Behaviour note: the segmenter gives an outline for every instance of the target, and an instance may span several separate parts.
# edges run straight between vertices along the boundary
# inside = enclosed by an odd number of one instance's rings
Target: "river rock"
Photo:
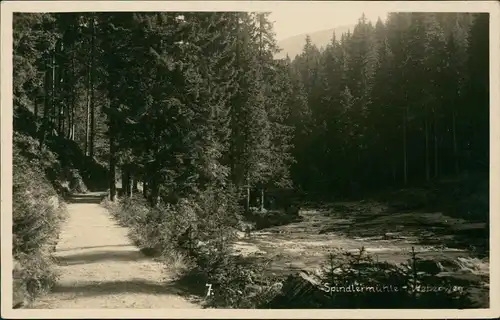
[[[318,278],[306,271],[302,271],[291,275],[283,282],[282,286],[281,293],[274,298],[268,305],[269,308],[314,308],[328,306],[330,299],[327,293],[320,289],[321,283]]]
[[[439,273],[444,269],[442,265],[439,261],[428,259],[424,259],[420,260],[416,260],[416,267],[417,271],[422,272],[424,272],[431,275],[436,275]]]

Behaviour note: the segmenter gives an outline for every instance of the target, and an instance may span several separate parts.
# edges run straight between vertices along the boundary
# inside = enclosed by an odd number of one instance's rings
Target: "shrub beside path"
[[[120,226],[112,219],[110,213],[98,203],[100,199],[99,194],[90,194],[77,197],[68,205],[69,217],[62,229],[55,254],[57,261],[60,277],[52,292],[36,301],[30,308],[35,309],[58,309],[81,308],[89,309],[110,308],[202,308],[197,304],[180,295],[180,291],[173,286],[163,264],[145,256],[131,242],[127,236],[127,229]]]

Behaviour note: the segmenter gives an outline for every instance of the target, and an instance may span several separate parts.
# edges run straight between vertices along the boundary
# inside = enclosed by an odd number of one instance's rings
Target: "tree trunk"
[[[91,45],[91,50],[90,73],[90,80],[89,78],[90,86],[90,120],[89,155],[92,159],[94,156],[95,128],[95,97],[94,88],[95,66],[95,60],[94,62],[95,56],[95,17],[92,17],[91,21],[92,25],[91,30],[92,30]]]
[[[159,186],[158,181],[156,175],[153,175],[150,184],[149,201],[151,206],[155,208],[158,204],[159,190]]]
[[[129,168],[127,168],[126,173],[126,189],[125,187],[126,195],[127,197],[131,197],[132,192],[131,187],[131,182],[132,184],[131,177],[131,173]]]
[[[134,193],[134,189],[135,179],[134,175],[131,174],[129,178],[130,180],[130,195],[128,196],[132,197]]]
[[[232,103],[230,108],[231,116],[230,118],[231,132],[230,159],[231,177],[233,184],[237,186],[240,194],[240,189],[242,180],[242,176],[240,171],[241,167],[239,164],[240,157],[239,141],[238,136],[239,138],[238,113],[239,103]],[[236,33],[235,63],[238,67],[240,64],[240,45],[238,37],[240,33],[239,13],[237,13],[233,16],[235,17]],[[238,91],[233,98],[236,100],[238,96]]]
[[[109,168],[110,172],[109,176],[110,198],[111,201],[114,201],[116,196],[116,166],[115,149],[114,128],[114,124],[111,120],[110,122],[109,133],[109,146],[110,150],[109,163]]]
[[[45,142],[46,135],[46,131],[48,130],[50,119],[51,92],[50,90],[52,86],[50,82],[52,78],[50,70],[50,58],[47,57],[46,61],[46,65],[44,85],[44,102],[43,117],[41,126],[40,131],[40,150],[42,149]]]
[[[439,150],[438,141],[438,122],[436,112],[434,114],[434,177],[437,178],[438,178],[439,173],[438,170],[438,148]]]
[[[407,109],[405,106],[404,110],[403,123],[403,180],[405,187],[407,184],[407,131]]]
[[[90,65],[89,67],[88,65],[86,74],[87,78],[87,82],[86,103],[86,118],[85,139],[85,155],[87,156],[91,153],[89,152],[90,148],[90,123],[91,119],[90,102]]]
[[[148,199],[148,184],[144,179],[143,184],[143,195],[145,199]]]
[[[125,191],[126,197],[131,197],[132,193],[132,177],[130,167],[127,165],[125,168],[125,174],[126,178]]]
[[[34,99],[34,114],[35,120],[38,120],[38,97],[37,95]]]
[[[250,189],[250,182],[247,173],[246,186],[246,195],[245,210],[248,214],[249,211],[250,205],[250,195],[251,197]]]
[[[453,143],[455,171],[455,174],[458,175],[459,173],[459,164],[458,145],[457,139],[456,122],[456,112],[454,108],[453,107],[452,114],[452,125]]]
[[[53,125],[51,129],[55,127],[57,124],[58,115],[56,105],[56,94],[55,90],[56,86],[55,81],[56,83],[56,74],[55,70],[56,58],[56,54],[57,44],[56,46],[52,52],[52,63],[51,61],[52,66],[51,73],[52,73],[51,78],[51,101],[52,125]]]
[[[61,88],[61,119],[60,136],[65,137],[65,134],[66,128],[68,124],[67,122],[69,106],[68,108],[67,94],[68,92],[66,89],[66,82],[68,81],[67,77],[68,73],[65,69],[61,67],[61,79],[60,77],[61,84],[60,82]],[[65,99],[63,101],[63,95]]]
[[[133,192],[137,192],[139,191],[138,186],[138,178],[137,174],[133,176],[132,181],[132,190]]]
[[[124,164],[121,169],[122,175],[122,189],[124,197],[130,197],[131,195],[131,177],[130,168],[128,164]]]
[[[70,118],[71,116],[70,135],[70,139],[73,140],[75,139],[75,121],[76,103],[76,93],[72,93],[72,98],[71,111]]]
[[[393,158],[391,167],[393,183],[395,184],[397,180],[397,173],[396,166],[396,162]]]
[[[59,135],[63,137],[65,137],[66,124],[67,112],[67,106],[66,101],[62,101],[61,105],[60,106],[61,111],[60,116],[60,120]]]
[[[75,129],[76,123],[75,119],[76,113],[76,100],[77,96],[76,89],[72,92],[71,118],[72,118],[71,124],[72,122],[71,129],[71,140],[75,140]],[[72,63],[72,71],[73,79],[76,86],[76,61],[75,50],[73,50]]]
[[[264,189],[262,186],[261,190],[260,199],[260,211],[262,212],[264,209]]]
[[[62,49],[63,49],[61,40],[59,40],[56,47],[56,66],[55,64],[56,70],[56,90],[55,90],[57,97],[56,101],[57,109],[57,129],[59,135],[64,135],[63,131],[64,123],[64,105],[62,99],[62,95],[63,75],[64,71],[62,67]]]
[[[429,133],[428,124],[428,120],[426,117],[425,122],[425,169],[426,181],[429,181],[430,179],[430,172],[429,153]]]
[[[123,197],[127,197],[128,196],[127,191],[127,174],[126,170],[124,166],[122,166],[120,171],[121,173],[121,194]]]
[[[67,84],[67,88],[71,88],[66,92],[65,110],[66,124],[64,130],[64,136],[66,139],[70,139],[71,131],[71,107],[72,99],[70,93],[70,92],[74,90],[74,89],[69,86],[70,77],[69,73],[67,73],[66,78]]]

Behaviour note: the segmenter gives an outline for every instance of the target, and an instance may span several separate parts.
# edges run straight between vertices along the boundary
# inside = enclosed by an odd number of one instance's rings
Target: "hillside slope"
[[[341,39],[340,38],[342,34],[354,29],[354,25],[348,25],[335,28],[308,33],[298,35],[279,41],[278,45],[282,50],[281,52],[275,55],[275,58],[285,58],[287,53],[292,60],[296,55],[301,53],[305,43],[305,39],[308,34],[311,38],[313,44],[314,44],[319,48],[326,46],[331,40],[334,33],[337,39]]]

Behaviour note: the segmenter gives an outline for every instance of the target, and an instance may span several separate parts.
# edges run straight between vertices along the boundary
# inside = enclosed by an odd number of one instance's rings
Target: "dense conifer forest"
[[[260,219],[265,219],[265,211],[283,207],[287,214],[296,215],[301,201],[358,200],[407,188],[432,188],[444,181],[489,181],[489,13],[390,13],[386,21],[368,21],[363,14],[353,29],[320,50],[306,37],[302,54],[284,59],[274,59],[279,50],[269,13],[231,12],[135,12],[73,13],[15,13],[13,26],[14,200],[26,197],[26,190],[38,190],[34,198],[47,202],[47,197],[87,191],[108,191],[107,204],[122,223],[134,230],[138,245],[169,253],[181,248],[214,284],[237,286],[234,278],[243,279],[247,274],[234,267],[221,267],[233,228],[258,210]],[[14,258],[29,267],[35,251],[45,262],[43,246],[59,232],[60,212],[49,208],[41,213],[19,200],[14,208]],[[41,274],[36,285],[26,281],[33,296],[55,278]],[[219,305],[243,305],[229,295]],[[227,270],[227,280],[214,279],[215,270]],[[25,234],[38,236],[36,243],[29,242]],[[488,204],[479,215],[488,220]],[[203,251],[195,244],[205,242]]]
[[[286,186],[331,194],[354,194],[386,187],[407,185],[467,173],[488,172],[489,120],[488,15],[443,13],[393,13],[386,22],[371,23],[362,16],[352,32],[332,41],[322,52],[306,39],[303,53],[293,59],[273,60],[278,48],[268,16],[263,13],[178,13],[19,14],[15,16],[14,71],[15,114],[29,110],[36,124],[36,135],[42,145],[48,136],[54,135],[75,141],[88,156],[115,170],[121,167],[126,181],[143,181],[152,204],[162,188],[181,197],[216,181],[227,180],[237,187],[265,188]]]

